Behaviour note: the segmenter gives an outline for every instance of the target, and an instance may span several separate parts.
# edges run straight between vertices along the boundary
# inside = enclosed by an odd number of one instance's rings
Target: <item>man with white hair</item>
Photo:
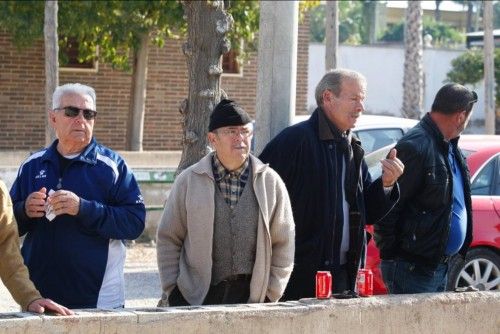
[[[53,109],[49,111],[49,121],[58,136],[52,145],[33,154],[22,164],[11,190],[11,195],[20,236],[26,235],[21,251],[33,282],[42,295],[71,308],[115,308],[124,306],[124,279],[123,270],[125,258],[124,240],[137,238],[144,229],[145,209],[142,196],[132,172],[121,157],[110,149],[98,143],[92,136],[96,115],[96,95],[93,88],[82,84],[66,84],[56,88],[53,97]]]
[[[359,268],[364,266],[365,249],[367,241],[365,225],[372,224],[382,218],[397,202],[399,195],[396,181],[405,168],[397,156],[397,152],[393,149],[388,157],[381,161],[383,173],[379,179],[372,180],[365,161],[360,141],[351,134],[357,120],[364,111],[364,102],[366,94],[366,80],[362,74],[348,69],[335,69],[325,74],[316,87],[316,99],[318,107],[308,120],[285,129],[269,142],[260,156],[263,162],[267,162],[283,178],[290,196],[296,229],[294,270],[284,295],[285,301],[315,296],[315,275],[317,271],[331,271],[333,278],[333,292],[338,293],[355,290],[356,275]]]

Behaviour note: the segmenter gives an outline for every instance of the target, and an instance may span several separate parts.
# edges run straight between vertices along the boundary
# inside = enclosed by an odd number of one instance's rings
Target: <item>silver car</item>
[[[396,117],[388,116],[370,115],[362,114],[357,121],[353,132],[360,140],[363,148],[366,154],[370,153],[388,145],[396,143],[407,131],[418,123],[418,120]],[[309,119],[310,115],[299,115],[294,117],[293,124]]]

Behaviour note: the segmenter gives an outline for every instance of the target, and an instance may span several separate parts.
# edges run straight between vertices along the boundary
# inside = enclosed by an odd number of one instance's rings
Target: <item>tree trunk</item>
[[[403,89],[403,98],[402,115],[408,118],[419,119],[422,113],[423,95],[423,52],[422,29],[422,10],[420,1],[409,1],[406,11],[405,32],[405,51],[404,66]]]
[[[52,143],[55,138],[55,134],[49,122],[48,111],[52,109],[52,94],[59,83],[58,70],[59,63],[58,62],[58,46],[57,23],[58,1],[48,0],[45,2],[44,23],[44,33],[45,55],[45,75],[46,79],[45,88],[45,145],[48,146]]]
[[[478,1],[474,2],[476,9],[476,10],[473,21],[474,31],[479,31],[480,29],[480,20],[482,16],[483,6],[484,1]]]
[[[328,71],[337,68],[338,64],[339,35],[339,18],[338,1],[327,1],[326,3],[325,42],[326,46],[325,59],[325,70]]]
[[[128,144],[127,146],[130,151],[143,151],[143,133],[145,109],[148,63],[148,56],[149,50],[148,46],[149,38],[149,33],[144,33],[140,38],[139,48],[135,50],[131,92],[131,100],[129,112],[128,127]]]
[[[474,6],[472,2],[473,1],[467,1],[467,5],[468,9],[467,12],[466,31],[468,32],[472,32],[473,30],[473,12]]]
[[[494,56],[494,47],[493,24],[493,3],[487,0],[484,4],[484,15],[483,19],[484,27],[484,33],[483,37],[484,43],[484,61],[485,105],[485,134],[495,134],[495,79]]]
[[[365,22],[365,27],[364,32],[362,38],[363,42],[369,44],[374,44],[377,39],[377,11],[378,1],[363,1],[363,19]]]
[[[230,43],[225,36],[232,26],[233,22],[232,16],[224,10],[224,1],[187,1],[183,2],[184,10],[188,26],[188,34],[187,41],[183,46],[183,51],[187,61],[189,84],[189,98],[181,103],[180,111],[183,115],[183,150],[177,173],[200,160],[209,151],[207,137],[209,118],[210,114],[221,98],[220,79],[222,72],[222,55],[230,49]]]
[[[441,18],[441,14],[440,7],[442,0],[435,0],[435,7],[436,5],[435,14],[435,20],[436,22],[440,22]]]

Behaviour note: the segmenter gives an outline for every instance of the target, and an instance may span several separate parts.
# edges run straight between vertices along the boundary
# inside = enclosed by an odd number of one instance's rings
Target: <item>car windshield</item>
[[[377,129],[366,129],[354,131],[355,135],[358,137],[361,142],[363,148],[367,154],[377,150],[388,145],[396,143],[404,134],[402,128],[379,128]]]

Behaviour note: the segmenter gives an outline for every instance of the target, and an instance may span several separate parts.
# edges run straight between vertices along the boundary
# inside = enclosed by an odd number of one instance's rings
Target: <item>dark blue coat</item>
[[[335,210],[341,202],[340,186],[336,183],[341,182],[341,169],[336,155],[341,154],[340,143],[334,138],[320,139],[319,109],[317,109],[307,121],[286,128],[267,145],[260,156],[261,160],[269,163],[272,168],[276,170],[285,182],[290,196],[296,228],[295,266],[284,298],[293,299],[314,296],[315,273],[319,270],[324,270],[325,254],[333,254],[338,264],[342,226],[334,226],[344,221],[335,215],[342,215],[342,209]],[[355,169],[353,182],[347,185],[355,195],[355,203],[350,203],[350,245],[347,257],[350,280],[350,288],[354,290],[355,278],[358,269],[363,263],[367,237],[364,229],[366,224],[372,224],[384,216],[394,205],[400,195],[396,186],[390,196],[386,196],[380,178],[373,182],[363,157],[364,153],[359,141],[353,137],[351,141]]]
[[[145,208],[140,190],[132,173],[122,158],[116,153],[93,140],[81,154],[71,162],[64,172],[60,172],[59,159],[56,149],[57,139],[50,147],[33,154],[22,164],[11,190],[14,212],[21,236],[27,234],[21,251],[30,273],[30,277],[43,296],[71,308],[96,308],[99,298],[101,304],[107,307],[115,307],[123,305],[123,265],[125,257],[125,249],[119,240],[137,238],[144,229],[145,219]],[[79,213],[75,216],[64,214],[49,222],[45,217],[33,219],[27,217],[24,209],[25,201],[29,194],[42,188],[55,191],[60,188],[74,193],[80,197]],[[106,271],[109,284],[102,290]],[[115,263],[114,267],[108,267],[108,263]]]

